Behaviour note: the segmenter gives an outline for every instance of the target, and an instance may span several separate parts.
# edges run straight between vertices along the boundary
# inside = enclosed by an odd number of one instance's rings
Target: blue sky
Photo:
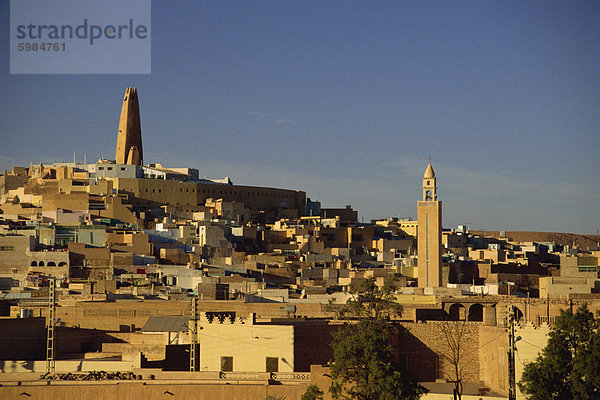
[[[0,65],[0,168],[43,162],[71,160],[77,151],[79,161],[113,157],[122,96],[127,85],[139,88],[145,161],[198,168],[204,177],[231,177],[234,183],[300,189],[327,207],[351,205],[365,218],[399,216],[414,217],[422,179],[429,155],[438,178],[438,194],[443,203],[443,220],[446,227],[467,223],[474,229],[532,230],[595,233],[600,229],[600,3],[596,1],[275,1],[271,2],[213,1],[152,1],[152,73],[148,75],[9,75],[9,1],[0,1],[1,52],[6,55]]]

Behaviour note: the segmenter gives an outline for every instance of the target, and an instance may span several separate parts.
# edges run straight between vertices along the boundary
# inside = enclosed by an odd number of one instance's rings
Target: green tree
[[[376,285],[374,278],[372,278],[362,281],[353,282],[350,287],[350,294],[353,296],[343,305],[333,304],[330,300],[327,310],[335,313],[337,318],[342,319],[350,318],[351,319],[361,318],[388,319],[401,316],[403,310],[401,305],[396,302],[394,293],[396,288],[392,281],[387,281],[381,289]]]
[[[301,400],[323,400],[323,396],[324,392],[316,385],[314,384],[310,384],[304,394],[301,396]]]
[[[427,390],[412,379],[394,363],[390,339],[401,332],[402,327],[390,318],[394,315],[401,315],[401,307],[393,301],[394,285],[387,285],[380,289],[375,285],[374,280],[370,279],[352,288],[354,295],[341,310],[344,315],[353,315],[358,321],[346,324],[334,333],[332,345],[334,357],[330,364],[332,383],[330,391],[335,399],[379,400],[396,399],[419,399]]]
[[[534,362],[526,364],[519,386],[520,390],[531,400],[571,399],[576,400],[600,399],[600,318],[595,319],[593,314],[584,305],[575,312],[569,311],[562,311],[549,335],[548,343]]]

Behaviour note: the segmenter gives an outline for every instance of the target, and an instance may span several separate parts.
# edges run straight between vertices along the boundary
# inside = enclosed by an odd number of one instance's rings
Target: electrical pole
[[[55,278],[51,277],[49,281],[49,295],[48,314],[46,322],[47,332],[46,364],[46,373],[53,372],[55,369],[55,341],[54,328],[56,321],[56,293],[55,289],[56,283]]]
[[[192,325],[190,329],[190,371],[196,371],[196,352],[198,339],[197,338],[197,326],[198,322],[197,303],[197,297],[194,295],[192,295],[191,304],[191,317]]]
[[[549,313],[550,307],[549,298],[549,294],[547,293],[546,303],[547,321],[548,326],[550,326]]]
[[[509,333],[508,335],[509,339],[508,362],[508,384],[509,388],[508,397],[509,400],[516,400],[516,388],[515,365],[515,320],[516,318],[515,307],[511,305],[509,308],[509,313],[508,317],[509,323]]]

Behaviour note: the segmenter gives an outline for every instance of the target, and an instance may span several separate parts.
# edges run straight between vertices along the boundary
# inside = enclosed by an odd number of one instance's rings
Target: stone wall
[[[409,372],[420,381],[433,381],[437,379],[454,379],[453,366],[442,355],[450,355],[449,342],[443,332],[447,331],[452,339],[460,343],[462,348],[460,366],[464,370],[463,379],[468,382],[476,382],[480,381],[478,352],[480,323],[472,323],[461,321],[455,322],[401,323],[407,330],[409,334],[401,337],[398,345],[399,361],[404,364]]]

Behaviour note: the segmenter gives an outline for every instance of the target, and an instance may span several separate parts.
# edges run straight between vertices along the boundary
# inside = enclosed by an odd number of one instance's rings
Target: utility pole
[[[515,365],[515,321],[516,317],[515,308],[512,304],[509,308],[509,313],[508,317],[509,323],[509,333],[508,337],[509,339],[508,362],[508,384],[509,388],[508,397],[509,400],[516,400],[516,388]]]
[[[549,293],[547,293],[546,301],[546,305],[547,321],[548,326],[550,326],[549,313],[550,308],[549,297]]]
[[[55,369],[55,340],[54,329],[56,321],[56,289],[55,291],[56,283],[55,278],[51,277],[49,281],[49,295],[48,314],[46,322],[47,332],[46,364],[46,373],[53,372]]]
[[[192,325],[190,329],[190,337],[191,335],[190,344],[190,371],[196,371],[197,368],[196,363],[196,352],[198,339],[197,338],[197,326],[198,322],[197,303],[197,296],[192,295],[191,302],[191,317]]]

